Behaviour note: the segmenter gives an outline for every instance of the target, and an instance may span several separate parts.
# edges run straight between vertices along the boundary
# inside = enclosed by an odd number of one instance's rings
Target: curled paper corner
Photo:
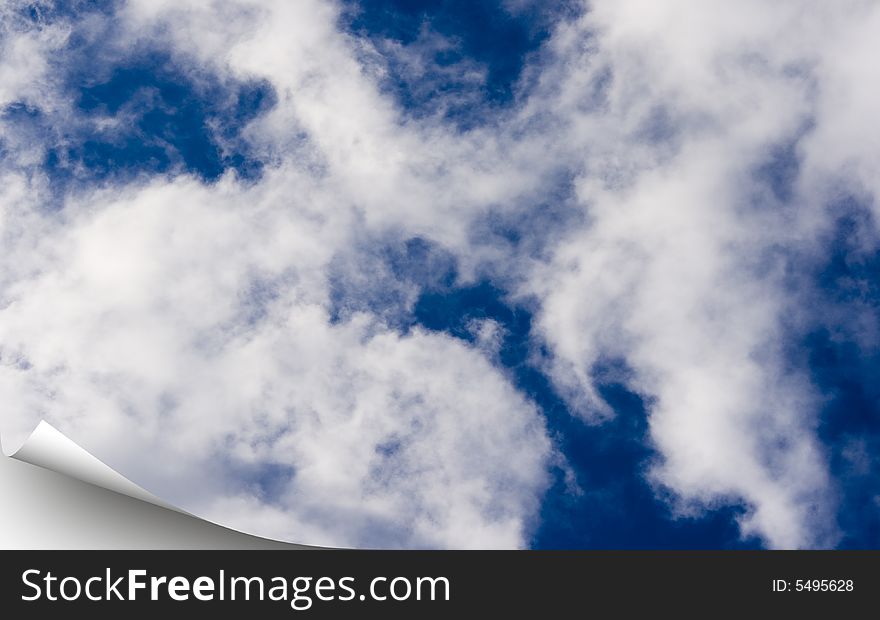
[[[189,513],[155,496],[123,476],[81,447],[43,419],[19,448],[12,453],[9,457],[66,475],[90,484],[164,508],[185,514]]]
[[[0,511],[0,547],[23,549],[127,548],[132,549],[256,549],[301,550],[321,548],[264,537],[237,530],[194,515],[155,496],[108,466],[43,419],[12,454],[6,451],[8,445],[0,435],[0,486],[5,496]]]

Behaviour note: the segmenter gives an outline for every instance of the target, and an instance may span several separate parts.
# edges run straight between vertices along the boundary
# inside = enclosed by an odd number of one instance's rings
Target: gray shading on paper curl
[[[0,460],[0,489],[3,499],[0,515],[0,549],[255,549],[301,550],[310,548],[242,533],[196,517],[164,501],[135,484],[96,458],[45,421],[41,422],[21,446],[7,454],[5,445]]]

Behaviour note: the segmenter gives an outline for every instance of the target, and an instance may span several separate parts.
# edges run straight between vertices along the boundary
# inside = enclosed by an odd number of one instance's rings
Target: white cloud
[[[554,261],[537,270],[533,288],[545,299],[540,324],[556,353],[554,377],[587,418],[603,413],[601,404],[582,397],[591,393],[590,367],[604,355],[623,356],[636,372],[634,388],[651,399],[650,434],[663,459],[653,472],[656,481],[673,490],[684,505],[708,505],[743,497],[751,508],[742,521],[744,534],[757,534],[772,546],[790,547],[834,544],[833,490],[814,430],[820,402],[806,379],[790,369],[784,355],[783,320],[797,311],[800,300],[785,287],[785,260],[778,250],[808,241],[824,196],[796,190],[793,206],[780,205],[754,175],[769,158],[773,147],[791,140],[811,122],[818,123],[805,148],[827,131],[814,90],[826,91],[815,67],[834,57],[840,34],[860,31],[865,6],[792,3],[657,3],[635,2],[593,2],[591,14],[556,38],[557,55],[569,61],[547,99],[532,100],[535,108],[556,104],[572,131],[570,148],[586,150],[577,189],[593,223],[558,246]],[[599,112],[578,110],[578,96],[597,72],[611,69],[611,83]],[[671,125],[669,139],[656,146],[645,139],[644,124],[660,108]],[[855,130],[870,121],[861,109],[848,116],[832,114]],[[812,175],[839,179],[843,156]],[[585,31],[598,39],[578,58],[578,46]],[[860,143],[856,160],[876,172],[876,162],[862,155]],[[856,78],[846,90],[871,88]],[[856,95],[853,108],[871,99]],[[847,74],[834,70],[832,84]],[[833,139],[835,149],[850,143]]]
[[[322,196],[304,191],[310,183],[289,170],[272,172],[263,183],[246,191],[227,178],[214,188],[183,178],[67,204],[65,221],[35,242],[28,238],[28,258],[40,273],[8,288],[0,337],[4,362],[0,391],[21,433],[44,417],[126,474],[186,508],[249,531],[256,530],[264,511],[285,514],[284,524],[257,532],[305,542],[342,545],[505,547],[521,545],[544,485],[549,446],[540,416],[476,350],[448,337],[418,332],[400,337],[361,314],[345,324],[329,325],[323,268],[352,226],[343,213],[322,210]],[[234,478],[236,468],[260,467],[279,463],[292,470],[292,478],[265,507],[257,491]],[[252,516],[245,506],[260,506]]]
[[[519,546],[526,543],[553,455],[539,414],[488,361],[497,349],[498,325],[484,322],[478,346],[417,330],[403,337],[364,312],[332,323],[329,274],[363,280],[357,252],[364,239],[422,236],[455,253],[464,279],[486,269],[538,299],[537,331],[550,348],[549,374],[575,414],[594,424],[613,414],[597,395],[590,369],[606,355],[623,357],[634,372],[631,387],[648,398],[651,440],[662,458],[651,477],[684,512],[741,500],[749,506],[741,528],[780,548],[834,544],[834,489],[814,430],[819,401],[806,378],[788,366],[782,346],[783,321],[797,310],[777,250],[808,245],[828,222],[823,204],[835,183],[858,181],[864,193],[877,191],[878,145],[864,133],[879,92],[872,77],[876,3],[594,1],[581,19],[560,25],[525,73],[539,77],[508,115],[463,134],[436,117],[406,119],[380,87],[382,66],[368,44],[338,31],[336,5],[324,2],[175,2],[128,1],[108,50],[135,39],[162,42],[195,79],[204,71],[230,79],[267,78],[279,96],[276,107],[249,125],[244,135],[269,164],[262,180],[247,187],[228,175],[212,186],[185,176],[132,183],[70,197],[61,212],[39,209],[46,190],[26,169],[38,159],[27,140],[10,140],[17,128],[2,126],[16,164],[4,168],[0,230],[6,262],[0,273],[0,399],[19,405],[3,421],[23,433],[43,416],[100,456],[160,495],[234,526],[300,541],[342,545]],[[46,59],[64,41],[67,25],[4,33],[0,104],[25,100],[49,107],[61,120],[70,116]],[[526,252],[473,235],[474,224],[489,213],[520,214],[534,209],[560,171],[572,177],[575,194],[564,207],[578,215],[540,252]],[[804,160],[791,205],[781,205],[755,174],[775,147],[803,134],[796,151]],[[290,481],[269,498],[243,473],[272,465],[290,468]],[[536,240],[549,232],[536,214]]]

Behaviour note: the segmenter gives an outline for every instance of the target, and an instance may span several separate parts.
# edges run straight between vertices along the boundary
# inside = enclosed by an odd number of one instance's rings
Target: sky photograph
[[[0,0],[0,429],[4,445],[20,445],[42,420],[155,497],[190,513],[249,534],[314,546],[391,549],[880,549],[880,2],[873,0],[116,0]]]

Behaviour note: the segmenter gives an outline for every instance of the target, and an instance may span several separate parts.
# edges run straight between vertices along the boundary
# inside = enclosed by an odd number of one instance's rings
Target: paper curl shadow
[[[0,548],[11,549],[256,549],[301,550],[317,548],[277,541],[243,533],[203,520],[165,502],[128,480],[69,439],[43,420],[23,445],[10,456],[0,455]]]

